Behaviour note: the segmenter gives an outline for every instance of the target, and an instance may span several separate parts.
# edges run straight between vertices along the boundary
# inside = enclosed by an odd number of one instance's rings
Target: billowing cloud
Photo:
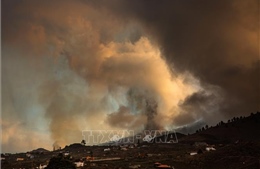
[[[124,12],[119,9],[119,13],[123,13],[126,16],[137,19],[145,25],[146,29],[157,41],[168,64],[175,64],[175,70],[182,72],[187,71],[191,72],[202,82],[203,86],[214,85],[220,88],[224,93],[223,98],[224,100],[216,117],[231,118],[232,116],[245,115],[260,109],[259,80],[259,7],[257,0],[253,0],[245,1],[241,0],[221,1],[214,0],[212,1],[176,1],[163,1],[159,2],[153,1],[134,1],[123,3],[122,6],[127,6],[128,10]],[[119,8],[124,10],[127,8]]]
[[[259,109],[259,82],[257,78],[259,66],[257,39],[257,25],[248,23],[255,23],[257,11],[253,0],[246,3],[239,1],[220,2],[214,1],[205,2],[185,1],[160,2],[152,1],[92,1],[36,1],[29,0],[20,2],[12,1],[3,1],[2,28],[3,93],[2,110],[4,151],[22,151],[29,149],[20,143],[13,147],[12,140],[37,132],[41,133],[36,137],[51,136],[46,140],[63,145],[81,141],[81,131],[95,129],[132,129],[136,130],[161,128],[170,129],[177,126],[186,125],[200,120],[213,124],[219,120],[236,114],[240,114]],[[12,131],[16,129],[21,130],[21,135],[15,136]],[[32,145],[42,145],[37,140],[31,139]]]

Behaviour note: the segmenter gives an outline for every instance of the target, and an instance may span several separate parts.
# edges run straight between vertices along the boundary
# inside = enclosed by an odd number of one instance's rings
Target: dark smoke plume
[[[156,118],[158,105],[155,100],[149,99],[147,99],[146,102],[146,108],[145,113],[147,117],[147,122],[145,128],[147,130],[157,130],[161,128],[155,123],[159,120],[157,119]]]

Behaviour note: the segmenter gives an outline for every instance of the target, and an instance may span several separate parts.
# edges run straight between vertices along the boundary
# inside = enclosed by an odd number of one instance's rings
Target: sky
[[[66,0],[46,1],[23,0],[19,1],[11,0],[3,0],[1,5],[2,65],[2,98],[1,123],[2,131],[1,144],[2,152],[15,152],[28,151],[41,147],[51,150],[53,145],[63,146],[82,141],[82,130],[132,130],[139,132],[143,130],[160,129],[171,130],[179,127],[199,123],[213,125],[222,120],[226,120],[235,116],[245,116],[260,110],[259,70],[259,1],[255,0],[176,0],[172,1],[140,0]]]

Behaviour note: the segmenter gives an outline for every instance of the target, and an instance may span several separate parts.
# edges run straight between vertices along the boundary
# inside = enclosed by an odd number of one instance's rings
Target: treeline
[[[200,132],[213,127],[228,127],[230,123],[231,124],[233,125],[231,126],[234,126],[236,122],[241,123],[239,122],[244,123],[246,120],[247,119],[256,123],[260,123],[260,112],[253,113],[253,111],[248,117],[242,116],[238,117],[234,117],[231,119],[227,120],[227,122],[226,123],[222,121],[220,121],[220,122],[215,125],[217,126],[210,126],[206,125],[201,128],[197,130],[196,129],[196,133]]]

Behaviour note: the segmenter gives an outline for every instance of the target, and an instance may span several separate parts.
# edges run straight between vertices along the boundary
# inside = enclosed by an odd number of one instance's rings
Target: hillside
[[[50,151],[40,148],[26,153],[8,154],[1,154],[1,166],[3,169],[18,168],[38,168],[42,165],[47,165],[50,160],[54,157],[63,156],[73,163],[82,162],[83,166],[77,168],[85,169],[89,168],[93,169],[110,168],[120,169],[129,168],[154,168],[154,163],[159,162],[166,165],[172,166],[176,169],[225,169],[260,169],[260,113],[258,112],[247,117],[236,117],[226,122],[221,122],[215,126],[211,127],[206,126],[195,133],[190,135],[186,135],[178,133],[170,133],[170,134],[157,137],[150,143],[142,142],[133,145],[112,145],[106,146],[102,145],[96,146],[85,146],[79,143],[75,143],[67,146],[59,150],[54,151]],[[178,142],[170,142],[171,138],[173,135],[178,137]],[[166,140],[168,142],[161,143],[155,142],[161,139]]]
[[[232,143],[238,141],[251,141],[249,140],[259,141],[260,139],[260,112],[253,114],[253,112],[250,116],[246,117],[233,117],[235,118],[229,120],[225,123],[226,122],[219,122],[216,126],[207,128],[208,127],[204,127],[193,134],[179,139],[180,142],[185,142],[204,141],[210,143]]]

